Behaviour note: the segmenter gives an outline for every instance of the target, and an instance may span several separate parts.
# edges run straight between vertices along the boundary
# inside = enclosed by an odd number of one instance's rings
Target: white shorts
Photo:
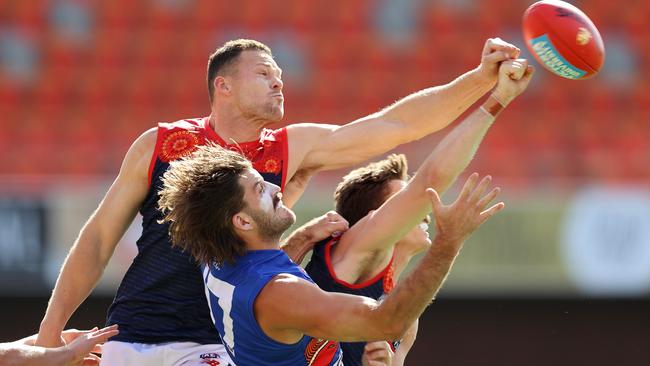
[[[124,342],[110,341],[103,345],[102,350],[102,354],[100,366],[216,366],[235,366],[231,360],[222,344],[213,344],[205,345],[189,342],[154,344],[128,343]]]

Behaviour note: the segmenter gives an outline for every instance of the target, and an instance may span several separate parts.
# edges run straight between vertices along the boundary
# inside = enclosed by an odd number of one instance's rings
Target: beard
[[[280,217],[275,210],[270,214],[260,210],[254,210],[248,209],[246,211],[253,219],[258,226],[259,234],[262,238],[266,239],[279,240],[282,235],[295,221],[295,215],[289,215],[286,217]]]

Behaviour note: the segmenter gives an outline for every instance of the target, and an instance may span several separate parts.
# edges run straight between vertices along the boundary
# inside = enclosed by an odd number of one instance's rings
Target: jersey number
[[[212,292],[218,299],[218,303],[223,312],[223,316],[222,320],[224,328],[224,336],[223,341],[230,351],[234,354],[234,345],[235,347],[233,328],[233,320],[230,314],[232,307],[232,302],[235,286],[221,280],[209,274],[209,270],[206,266],[206,271],[208,271],[206,284],[210,292]],[[208,303],[211,308],[211,303],[208,298]]]

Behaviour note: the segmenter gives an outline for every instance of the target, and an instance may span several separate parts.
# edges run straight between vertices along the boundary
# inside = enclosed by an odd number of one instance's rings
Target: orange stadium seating
[[[446,82],[478,63],[480,48],[486,36],[517,37],[521,15],[528,2],[520,1],[508,6],[497,0],[469,2],[432,2],[421,4],[413,21],[414,30],[409,42],[398,44],[383,40],[376,18],[380,2],[371,0],[287,1],[191,1],[167,2],[114,0],[102,2],[76,2],[88,16],[88,28],[82,37],[71,40],[67,30],[58,29],[51,16],[56,2],[2,1],[1,19],[36,45],[35,78],[16,79],[10,70],[0,67],[1,155],[0,174],[29,174],[114,175],[132,139],[157,122],[209,114],[204,75],[208,54],[225,39],[241,36],[258,38],[274,47],[285,34],[305,62],[304,74],[292,75],[291,65],[282,65],[282,54],[278,55],[286,77],[287,122],[308,121],[339,123],[370,113],[417,89]],[[504,112],[501,119],[488,135],[474,167],[496,175],[502,175],[525,185],[565,180],[600,179],[611,181],[650,181],[650,148],[646,138],[650,135],[650,90],[647,86],[650,61],[649,17],[650,2],[637,0],[621,9],[617,2],[598,0],[580,4],[602,30],[606,43],[610,29],[628,38],[635,58],[632,85],[612,87],[604,76],[580,83],[555,78],[538,67],[538,76],[529,91]]]

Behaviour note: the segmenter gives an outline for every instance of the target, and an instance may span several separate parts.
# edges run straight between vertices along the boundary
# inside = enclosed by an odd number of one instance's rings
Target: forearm
[[[494,117],[481,108],[477,108],[445,137],[437,146],[422,166],[423,173],[423,186],[431,187],[440,193],[444,192],[462,172],[469,164],[473,158],[484,137],[494,121]]]
[[[452,266],[462,243],[448,243],[436,237],[432,246],[412,273],[397,285],[380,305],[376,315],[376,321],[382,323],[386,329],[390,329],[393,340],[401,338],[413,323],[436,296]]]
[[[7,366],[44,366],[53,365],[62,366],[72,361],[73,354],[65,347],[51,348],[47,348],[30,346],[14,343],[0,345],[0,365]]]
[[[494,87],[494,80],[487,79],[481,75],[477,68],[462,75],[446,85],[428,88],[409,95],[379,113],[386,119],[399,122],[404,129],[403,135],[406,139],[402,143],[418,139],[433,132],[440,130],[450,124],[479,99]]]
[[[414,344],[418,329],[418,322],[417,319],[409,329],[403,338],[394,354],[392,366],[403,366],[405,362],[406,357],[408,353]]]
[[[294,263],[300,264],[303,260],[305,256],[313,247],[313,238],[309,230],[305,229],[308,224],[306,224],[292,232],[289,237],[287,237],[281,245],[281,249],[291,258]]]
[[[71,316],[78,307],[88,296],[99,280],[110,256],[102,256],[99,249],[100,245],[87,234],[82,233],[80,237],[71,250],[63,265],[55,286],[45,315],[43,319],[39,333],[44,332],[51,335],[60,333]]]

